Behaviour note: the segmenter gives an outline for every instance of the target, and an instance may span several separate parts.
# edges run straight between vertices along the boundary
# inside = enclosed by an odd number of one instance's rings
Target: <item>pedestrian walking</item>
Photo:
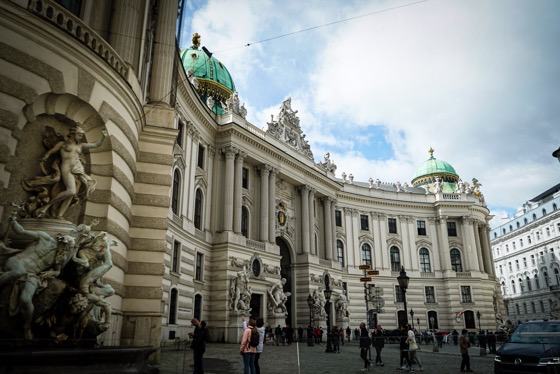
[[[263,353],[265,336],[266,336],[265,330],[264,321],[262,317],[258,317],[256,321],[256,327],[259,334],[259,343],[257,347],[256,346],[255,365],[255,372],[256,374],[260,374],[259,360],[260,358],[261,353]]]
[[[276,346],[278,346],[281,339],[282,333],[282,329],[280,325],[278,325],[275,329],[275,334]]]
[[[340,341],[343,346],[345,345],[344,333],[344,329],[341,327],[338,332],[340,337]]]
[[[298,328],[298,340],[301,344],[303,341],[303,329],[300,325]]]
[[[489,331],[487,335],[487,342],[490,353],[496,353],[496,334],[495,334],[491,331]]]
[[[258,331],[256,329],[256,324],[255,320],[251,319],[248,324],[248,328],[243,332],[243,334],[240,346],[240,354],[242,355],[244,364],[244,374],[256,374],[255,362],[256,350],[256,346],[252,346],[250,343],[252,334],[258,334]]]
[[[331,331],[331,338],[333,353],[340,353],[340,337],[337,326],[333,326],[332,330]]]
[[[414,371],[413,367],[412,369],[412,365],[415,361],[417,363],[419,367],[419,371],[423,371],[423,368],[421,362],[418,357],[417,355],[417,351],[419,347],[416,341],[414,330],[409,325],[408,328],[407,338],[408,350],[408,358],[410,367],[410,371]]]
[[[346,330],[347,340],[349,343],[351,340],[351,334],[352,330],[351,330],[350,326],[347,326]]]
[[[191,339],[191,343],[190,347],[193,351],[194,374],[204,374],[203,365],[203,356],[205,352],[206,343],[208,339],[208,335],[206,327],[202,325],[198,319],[194,318],[190,322],[195,329],[188,334]]]
[[[376,366],[384,366],[384,364],[381,357],[381,352],[384,347],[385,343],[385,335],[384,331],[381,326],[381,325],[378,324],[372,335],[372,344],[374,347],[376,351],[376,357],[375,362]]]
[[[408,334],[407,329],[405,325],[401,325],[399,332],[400,336],[399,346],[400,352],[400,361],[399,366],[400,370],[415,371],[411,367],[408,355],[408,342],[407,344]]]
[[[360,323],[360,339],[359,343],[360,347],[360,356],[364,363],[364,368],[360,371],[368,371],[371,364],[368,358],[368,352],[370,348],[371,342],[368,331],[364,322]]]
[[[469,350],[470,345],[468,335],[467,336],[468,332],[467,328],[462,330],[462,335],[460,336],[459,341],[460,350],[462,357],[460,369],[461,372],[473,372],[470,367],[470,363]]]

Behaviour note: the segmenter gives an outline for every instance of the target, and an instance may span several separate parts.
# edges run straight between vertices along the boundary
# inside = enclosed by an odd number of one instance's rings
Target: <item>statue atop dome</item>
[[[198,50],[200,48],[201,42],[201,38],[200,34],[196,33],[195,32],[192,36],[192,44],[191,48],[194,49]]]

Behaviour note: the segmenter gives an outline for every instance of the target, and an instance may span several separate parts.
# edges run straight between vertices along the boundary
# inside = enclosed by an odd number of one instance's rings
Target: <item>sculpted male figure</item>
[[[10,315],[14,315],[21,311],[24,321],[24,334],[26,339],[32,339],[31,325],[34,309],[32,299],[36,292],[46,287],[45,279],[57,277],[61,270],[76,253],[75,240],[72,236],[65,235],[54,238],[44,231],[32,231],[24,229],[12,215],[10,219],[10,228],[17,234],[31,238],[33,242],[26,247],[23,251],[10,257],[2,265],[0,262],[0,287],[7,285],[15,281],[10,295]]]

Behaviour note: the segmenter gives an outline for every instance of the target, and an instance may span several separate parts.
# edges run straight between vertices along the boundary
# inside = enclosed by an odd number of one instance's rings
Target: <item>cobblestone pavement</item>
[[[341,347],[340,353],[325,353],[326,343],[310,347],[305,342],[288,346],[267,345],[260,357],[261,374],[340,374],[360,373],[364,362],[360,359],[358,341],[352,341]],[[238,344],[208,344],[204,359],[204,372],[208,374],[243,373],[243,365]],[[437,352],[433,352],[433,346],[421,344],[418,355],[423,367],[423,373],[435,373],[439,374],[460,373],[461,356],[459,352],[459,347],[451,344],[446,344]],[[192,373],[193,367],[192,351],[188,349],[178,349],[170,347],[162,349],[160,370],[161,374]],[[385,367],[372,366],[368,372],[383,373],[401,373],[398,368],[399,358],[398,344],[387,344],[382,352],[382,357]],[[490,354],[480,357],[478,348],[472,347],[470,351],[471,369],[478,373],[493,373],[494,354]],[[375,351],[372,347],[372,362],[375,363]],[[414,364],[417,373],[419,368]]]

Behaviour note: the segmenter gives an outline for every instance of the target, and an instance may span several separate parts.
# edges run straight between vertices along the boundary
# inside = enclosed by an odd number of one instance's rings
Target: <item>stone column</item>
[[[137,35],[139,24],[145,4],[144,1],[132,0],[119,0],[113,2],[113,12],[112,19],[119,21],[111,23],[109,41],[111,45],[123,60],[136,71],[139,71],[138,66],[138,48],[140,41],[130,36]]]
[[[205,201],[205,213],[204,215],[205,219],[205,223],[204,227],[207,229],[214,230],[211,226],[212,222],[211,218],[213,214],[212,213],[212,206],[214,193],[213,192],[213,174],[216,150],[215,147],[209,145],[207,148],[208,156],[208,166],[207,168],[208,182]]]
[[[275,198],[276,180],[276,176],[278,173],[278,168],[272,168],[270,172],[269,181],[269,239],[270,243],[275,244],[276,231],[275,230],[276,217],[275,212],[276,201]]]
[[[436,223],[436,219],[432,217],[427,218],[428,224],[427,232],[432,241],[432,253],[434,254],[433,265],[433,270],[440,269],[442,272],[449,269],[443,269],[444,260],[442,257],[446,255],[444,252],[439,250],[438,236],[437,231]],[[450,253],[447,253],[448,258]]]
[[[335,211],[335,206],[338,200],[334,199],[333,199],[331,203],[331,230],[332,234],[331,247],[330,251],[332,255],[331,254],[331,259],[335,259],[337,258],[336,249],[336,232]]]
[[[490,275],[495,276],[495,272],[492,259],[491,252],[491,248],[489,245],[489,226],[486,224],[479,224],[479,233],[482,250],[484,261],[484,268],[486,272]]]
[[[237,234],[241,234],[241,226],[242,204],[242,175],[244,158],[247,156],[247,152],[239,151],[235,160],[234,184],[233,219],[233,231]]]
[[[309,205],[309,241],[310,253],[317,255],[316,251],[315,240],[315,217],[314,202],[315,196],[314,198],[315,189],[311,188],[309,190],[309,197],[308,201]]]
[[[259,172],[260,170],[261,182],[260,217],[260,240],[263,242],[267,242],[269,239],[269,175],[271,170],[272,170],[271,166],[263,164],[258,167]]]
[[[178,7],[178,1],[174,0],[160,0],[159,2],[153,58],[153,64],[152,73],[150,84],[150,102],[154,103],[169,104],[170,94],[172,81],[175,52],[175,35]]]
[[[384,254],[381,247],[381,233],[380,220],[379,213],[371,212],[370,216],[372,219],[372,226],[374,246],[373,249],[374,254],[374,258],[378,259],[376,263],[379,265],[375,266],[379,269],[385,269],[386,258],[389,254]]]
[[[195,194],[196,190],[195,185],[195,178],[197,163],[197,158],[199,135],[198,131],[189,123],[187,130],[187,142],[188,158],[186,162],[188,163],[187,174],[186,172],[185,180],[188,180],[188,185],[193,187],[187,190],[188,195],[188,203],[186,208],[187,210],[187,219],[192,222],[194,221],[194,212]]]
[[[382,256],[382,268],[391,270],[390,257],[390,249],[387,244],[387,237],[388,229],[387,218],[386,214],[382,213],[376,213],[377,221],[378,221],[379,235],[378,240],[381,253],[385,253]]]
[[[471,217],[464,216],[462,218],[464,237],[465,253],[467,257],[467,261],[469,266],[469,271],[478,270],[477,257],[476,250],[474,242],[474,235],[472,227],[473,223]]]
[[[328,260],[332,260],[332,229],[331,208],[332,198],[327,196],[322,198],[324,209],[324,214],[325,236],[325,258]]]
[[[230,187],[234,185],[234,163],[236,154],[238,151],[234,146],[229,146],[222,149],[222,152],[225,153],[226,162],[225,169],[224,185],[223,189],[224,193],[224,206],[223,227],[223,231],[232,231],[233,227],[233,217],[234,209],[233,205],[234,195],[234,189]]]
[[[449,241],[447,229],[447,216],[440,216],[435,220],[439,225],[439,234],[440,232],[439,238],[440,242],[439,243],[439,251],[440,255],[441,267],[443,271],[451,270],[450,249],[449,245]]]
[[[485,272],[483,258],[481,248],[481,244],[480,240],[479,231],[478,221],[474,220],[473,221],[473,233],[475,241],[475,245],[478,263],[479,269],[481,272]]]
[[[307,254],[309,253],[309,193],[310,189],[307,185],[302,185],[297,188],[301,195],[301,207],[302,211],[301,224],[301,237],[302,253]]]
[[[408,221],[411,217],[405,216],[397,216],[400,224],[400,235],[402,239],[403,245],[403,255],[402,264],[405,268],[405,270],[413,270],[418,268],[417,260],[418,256],[416,251],[415,244],[410,242],[410,237],[408,227],[409,226]],[[415,265],[417,267],[412,267]]]

